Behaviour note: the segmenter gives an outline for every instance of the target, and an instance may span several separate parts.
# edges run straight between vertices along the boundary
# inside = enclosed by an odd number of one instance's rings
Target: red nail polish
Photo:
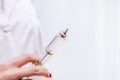
[[[52,76],[51,72],[49,75],[50,79]]]

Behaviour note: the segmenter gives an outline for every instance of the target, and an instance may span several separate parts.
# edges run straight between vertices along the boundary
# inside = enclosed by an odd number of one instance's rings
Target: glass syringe
[[[37,61],[33,63],[33,64],[37,66],[40,65],[44,65],[50,58],[55,52],[63,43],[66,39],[68,30],[67,28],[66,30],[59,33],[58,33],[48,45],[45,49],[45,53],[41,60],[42,61]]]

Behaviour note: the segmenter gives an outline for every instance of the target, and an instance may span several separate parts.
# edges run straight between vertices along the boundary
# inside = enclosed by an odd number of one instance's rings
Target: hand
[[[50,78],[51,77],[51,73],[50,72],[49,73],[47,69],[41,66],[35,66],[23,67],[23,68],[21,67],[30,62],[35,62],[33,61],[39,60],[39,56],[38,58],[37,55],[33,54],[26,54],[21,56],[20,56],[14,59],[2,64],[0,64],[0,80],[19,80],[23,78],[23,77],[36,76],[45,76],[46,78]],[[42,80],[44,80],[43,78]]]

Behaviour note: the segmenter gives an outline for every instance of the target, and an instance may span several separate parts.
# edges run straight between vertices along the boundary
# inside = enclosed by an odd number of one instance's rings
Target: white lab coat
[[[0,63],[22,54],[29,53],[36,53],[41,56],[42,51],[42,47],[40,27],[40,23],[35,10],[32,3],[31,4],[31,0],[5,0],[5,7],[4,14],[0,14]]]

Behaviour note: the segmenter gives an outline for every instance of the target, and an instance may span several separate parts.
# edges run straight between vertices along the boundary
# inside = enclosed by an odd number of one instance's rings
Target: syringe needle
[[[69,29],[67,28],[64,33],[65,35],[67,33]]]

